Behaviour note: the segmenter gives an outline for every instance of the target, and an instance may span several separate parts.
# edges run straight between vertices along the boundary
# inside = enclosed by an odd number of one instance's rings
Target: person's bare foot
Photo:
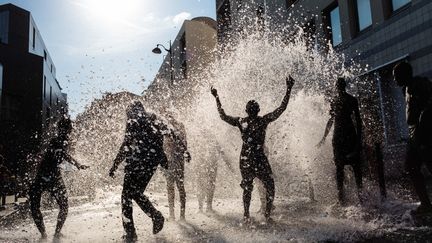
[[[243,219],[243,224],[246,225],[250,225],[252,221],[250,217],[251,216],[244,216]]]
[[[55,236],[53,237],[58,239],[59,238],[63,238],[64,236],[61,232],[57,232],[53,235]]]

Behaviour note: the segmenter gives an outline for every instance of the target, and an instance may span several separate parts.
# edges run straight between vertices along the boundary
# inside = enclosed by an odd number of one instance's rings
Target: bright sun
[[[101,18],[105,21],[123,21],[131,17],[137,10],[140,0],[81,0],[79,5],[87,9],[89,12],[97,17]]]

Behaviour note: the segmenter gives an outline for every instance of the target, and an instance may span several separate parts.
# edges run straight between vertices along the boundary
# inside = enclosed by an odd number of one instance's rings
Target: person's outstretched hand
[[[218,97],[218,94],[216,89],[212,87],[211,88],[211,92],[212,94],[215,98]]]
[[[289,77],[286,78],[286,83],[287,87],[291,89],[294,85],[295,81],[291,76],[290,74]]]
[[[113,167],[112,167],[109,172],[109,176],[112,178],[116,177],[115,176],[115,170],[117,170]]]
[[[315,146],[319,148],[325,143],[325,139],[323,139]]]
[[[189,152],[190,151],[186,151],[184,154],[184,156],[187,163],[188,161],[188,164],[191,160],[191,156]]]

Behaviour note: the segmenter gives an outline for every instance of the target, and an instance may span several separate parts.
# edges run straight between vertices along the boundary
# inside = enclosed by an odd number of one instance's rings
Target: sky
[[[103,93],[108,92],[128,91],[139,94],[150,84],[163,61],[163,55],[154,55],[151,51],[158,43],[168,45],[169,41],[175,38],[184,20],[200,16],[215,18],[215,0],[209,0],[8,0],[0,0],[0,4],[11,3],[30,11],[33,17],[56,67],[57,71],[57,78],[64,92],[68,94],[68,100],[71,114],[74,116],[84,110],[85,106],[90,104],[93,99],[101,97]]]

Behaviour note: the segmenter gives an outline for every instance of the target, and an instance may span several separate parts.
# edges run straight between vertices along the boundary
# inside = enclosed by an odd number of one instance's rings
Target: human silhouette
[[[212,88],[210,93],[215,97],[219,114],[222,120],[231,125],[239,128],[243,142],[240,158],[240,169],[242,177],[241,187],[243,188],[244,218],[246,223],[250,221],[250,215],[249,211],[253,186],[253,179],[257,178],[262,181],[266,190],[266,209],[264,215],[267,221],[270,221],[271,210],[273,206],[273,202],[275,193],[275,187],[271,167],[264,152],[264,145],[266,133],[266,129],[269,124],[277,119],[286,110],[292,88],[294,84],[294,80],[291,76],[286,79],[287,88],[286,93],[280,106],[274,111],[263,116],[258,115],[260,108],[258,103],[254,100],[249,101],[246,106],[246,112],[248,116],[244,118],[230,116],[225,114],[216,89]]]
[[[186,202],[186,193],[184,185],[184,177],[185,161],[190,162],[191,157],[188,151],[187,144],[186,131],[184,125],[176,120],[175,120],[173,116],[169,114],[167,116],[169,123],[172,127],[173,135],[169,134],[165,136],[164,143],[164,150],[167,156],[168,162],[168,169],[165,174],[167,182],[168,202],[169,206],[169,218],[173,220],[175,219],[174,209],[175,201],[175,186],[176,184],[179,193],[180,205],[180,219],[183,220],[185,219]]]
[[[72,129],[72,125],[69,117],[64,113],[57,124],[57,135],[50,140],[48,147],[44,152],[43,150],[42,158],[37,171],[37,174],[33,183],[30,187],[29,193],[31,214],[37,227],[43,238],[46,238],[47,236],[43,219],[40,209],[41,196],[43,192],[48,191],[56,201],[59,206],[59,212],[54,237],[60,237],[62,228],[66,219],[68,212],[68,200],[66,188],[62,178],[59,166],[65,160],[80,170],[89,168],[87,166],[79,164],[68,152],[69,136]]]
[[[159,164],[167,170],[167,159],[163,149],[163,140],[164,134],[168,132],[166,125],[161,122],[154,114],[147,112],[141,102],[135,100],[127,109],[127,122],[124,140],[115,159],[109,174],[112,178],[120,163],[125,159],[126,163],[124,170],[125,174],[121,199],[122,207],[122,214],[123,226],[126,234],[124,236],[125,241],[130,242],[136,241],[137,237],[133,219],[133,215],[132,200],[134,200],[138,205],[153,221],[153,233],[156,234],[162,230],[164,223],[164,217],[152,204],[144,194],[146,188]]]
[[[199,211],[203,213],[204,200],[206,204],[206,212],[210,213],[214,212],[213,207],[213,203],[214,195],[216,188],[216,182],[218,170],[218,162],[222,160],[226,165],[229,171],[233,172],[233,169],[225,153],[222,149],[219,144],[215,139],[210,137],[211,138],[207,138],[207,147],[209,148],[202,152],[204,156],[200,158],[196,167],[197,179],[197,195],[199,207]]]
[[[423,77],[413,76],[413,71],[411,65],[405,62],[401,62],[394,67],[393,72],[394,78],[398,86],[402,87],[406,101],[406,117],[409,130],[409,137],[407,147],[405,166],[408,173],[413,183],[416,192],[420,200],[421,204],[415,211],[419,213],[432,212],[432,206],[426,188],[425,180],[421,171],[421,167],[425,162],[431,172],[432,164],[432,82],[428,79]]]
[[[362,169],[360,156],[361,148],[361,139],[362,127],[358,103],[356,98],[346,92],[346,81],[342,78],[338,78],[336,85],[336,94],[330,105],[330,118],[327,124],[324,135],[318,146],[321,146],[324,142],[334,123],[333,139],[332,139],[334,162],[336,166],[336,179],[338,194],[338,199],[341,204],[345,204],[345,197],[343,188],[344,180],[344,168],[347,164],[352,166],[355,177],[359,199],[361,199],[360,194],[362,187]]]
[[[7,167],[6,164],[6,160],[3,156],[3,146],[4,145],[0,144],[0,196],[1,200],[0,205],[0,210],[3,210],[7,208],[5,206],[6,202],[6,198],[7,194],[11,191],[11,182],[13,178],[13,175]]]

